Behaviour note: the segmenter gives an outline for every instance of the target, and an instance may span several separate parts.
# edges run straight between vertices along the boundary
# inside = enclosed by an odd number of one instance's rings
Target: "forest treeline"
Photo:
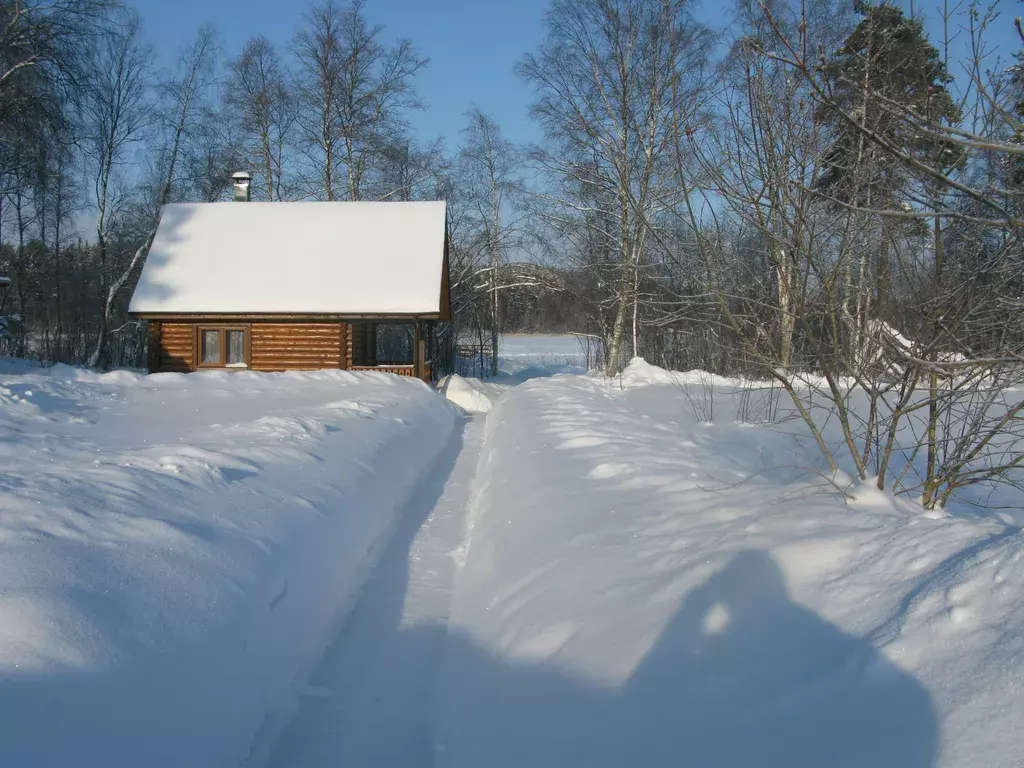
[[[544,17],[545,40],[515,65],[533,91],[531,114],[543,139],[520,147],[483,111],[469,107],[463,132],[445,142],[416,131],[423,102],[416,86],[430,54],[373,22],[373,7],[360,0],[316,2],[297,15],[292,40],[279,46],[257,33],[239,50],[223,50],[212,27],[199,27],[194,40],[164,69],[136,14],[111,0],[0,0],[0,271],[13,279],[0,324],[8,354],[105,367],[141,364],[146,336],[125,310],[164,203],[227,199],[233,170],[251,170],[256,200],[448,200],[455,318],[443,336],[449,356],[459,338],[479,339],[496,351],[502,331],[571,330],[601,337],[607,371],[615,374],[635,354],[669,367],[772,380],[789,398],[825,462],[938,505],[967,486],[1019,479],[1022,400],[1006,394],[1021,384],[1024,349],[1024,58],[1024,33],[1009,9],[970,0],[927,9],[943,39],[930,39],[921,18],[889,3],[736,0],[723,33],[697,22],[691,0],[553,0]],[[828,444],[820,426],[831,418],[842,424],[842,445]]]

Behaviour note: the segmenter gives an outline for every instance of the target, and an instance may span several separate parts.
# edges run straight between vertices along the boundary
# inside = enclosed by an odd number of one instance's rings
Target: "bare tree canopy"
[[[1003,483],[1022,483],[1024,326],[1024,31],[1008,45],[998,27],[1012,28],[998,6],[970,0],[937,8],[934,25],[895,2],[733,0],[727,28],[717,35],[695,18],[695,0],[552,0],[544,16],[542,42],[519,60],[516,71],[532,92],[530,115],[541,137],[526,147],[466,92],[464,131],[448,137],[425,135],[420,84],[429,54],[375,21],[374,6],[361,0],[318,0],[295,11],[295,28],[277,45],[276,30],[254,30],[237,50],[221,51],[215,32],[204,26],[164,71],[139,17],[113,0],[0,0],[0,273],[10,276],[0,338],[3,353],[106,367],[142,363],[146,341],[141,324],[127,316],[127,300],[147,253],[163,203],[224,200],[234,171],[251,171],[257,200],[446,200],[453,319],[438,335],[437,370],[496,375],[503,334],[518,331],[571,331],[597,341],[605,374],[616,375],[633,355],[673,369],[698,369],[770,383],[771,414],[784,409],[805,426],[810,463],[841,491],[852,478],[938,507],[960,493],[981,504]],[[826,425],[840,424],[841,442],[828,442]]]

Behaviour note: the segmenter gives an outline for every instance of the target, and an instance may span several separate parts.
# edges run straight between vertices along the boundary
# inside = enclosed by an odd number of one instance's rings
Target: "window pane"
[[[227,365],[245,365],[245,332],[240,330],[229,330],[227,333]]]
[[[220,336],[220,332],[216,330],[204,330],[202,333],[202,362],[205,364],[219,364],[221,361]]]

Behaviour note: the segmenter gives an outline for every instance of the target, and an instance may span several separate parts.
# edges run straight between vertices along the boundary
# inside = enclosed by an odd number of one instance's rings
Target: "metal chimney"
[[[241,172],[233,173],[234,202],[246,202],[250,201],[251,176],[249,172]]]

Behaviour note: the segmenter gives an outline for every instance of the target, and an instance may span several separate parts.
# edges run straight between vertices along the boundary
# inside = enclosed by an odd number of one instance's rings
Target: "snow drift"
[[[490,384],[477,379],[465,378],[456,374],[453,374],[444,378],[440,386],[441,392],[445,398],[458,406],[468,413],[472,414],[489,412],[492,407],[492,399],[499,395],[495,390],[498,385]]]
[[[490,413],[451,617],[437,724],[439,766],[676,765],[818,768],[822,766],[1017,766],[1024,743],[1018,727],[1024,716],[1024,539],[1020,529],[993,519],[925,516],[921,508],[865,487],[849,503],[807,465],[794,423],[759,426],[741,422],[727,395],[720,397],[712,424],[696,416],[691,402],[709,383],[635,362],[621,382],[574,376],[531,381],[505,394]]]
[[[0,377],[0,764],[10,766],[221,766],[238,764],[273,736],[298,686],[329,642],[410,494],[453,429],[455,411],[420,382],[379,375],[326,372],[281,374],[225,373],[140,375],[124,372],[99,375],[61,366],[45,371],[20,370]]]

